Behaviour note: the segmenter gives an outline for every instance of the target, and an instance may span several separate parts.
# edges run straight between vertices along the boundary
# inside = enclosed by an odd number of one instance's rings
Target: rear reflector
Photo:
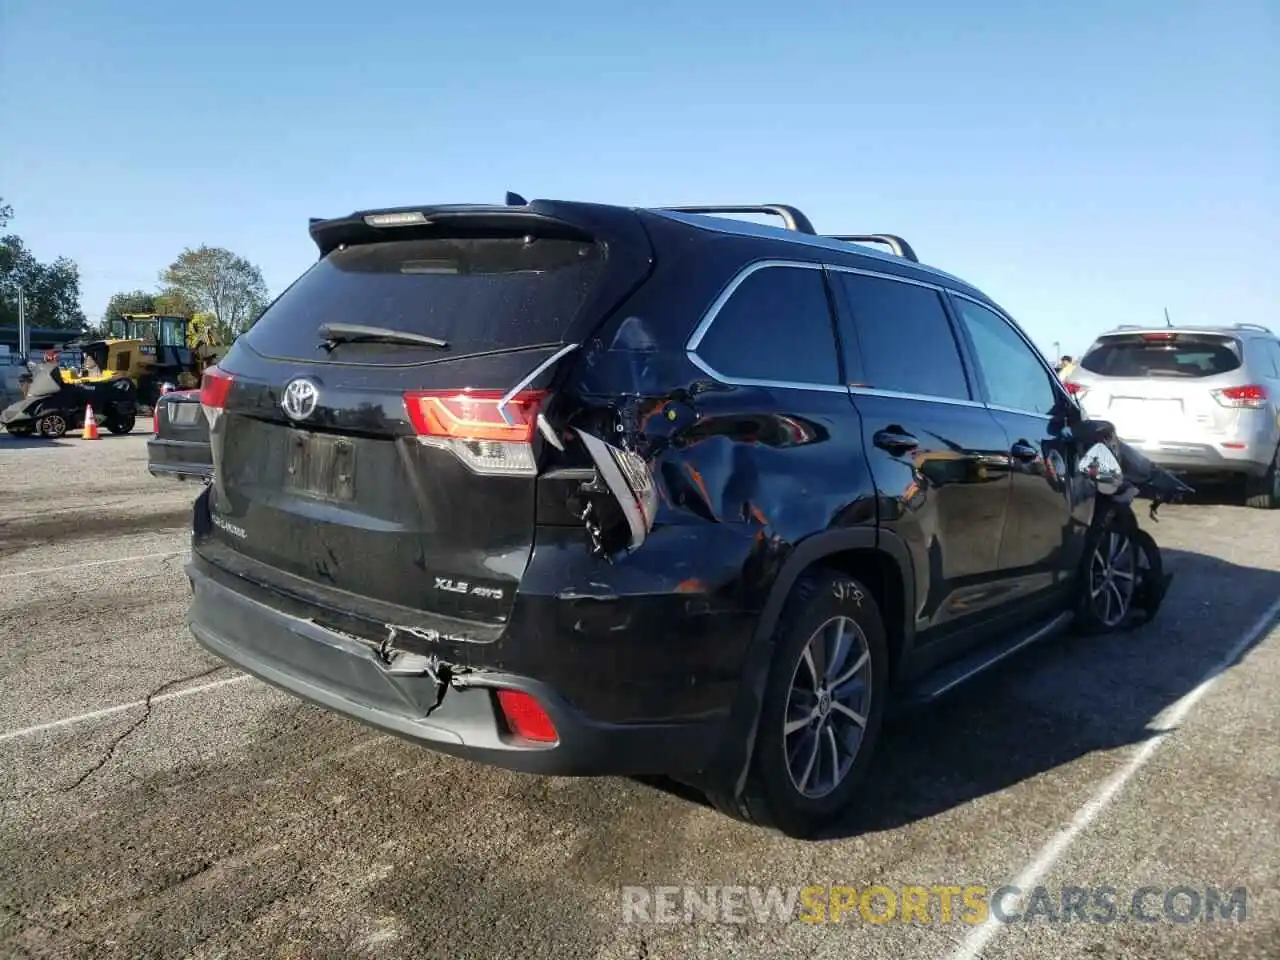
[[[545,391],[532,390],[520,392],[503,404],[504,392],[495,390],[426,390],[405,392],[404,399],[407,416],[422,443],[452,452],[476,473],[491,475],[526,476],[537,474],[532,445],[539,410],[546,397]]]
[[[1265,406],[1268,400],[1268,393],[1264,385],[1247,385],[1217,389],[1211,392],[1219,404],[1229,407],[1240,408],[1259,408]]]
[[[497,690],[496,697],[504,719],[511,733],[520,738],[538,742],[553,743],[558,740],[558,734],[551,719],[535,698],[525,692],[512,690]]]

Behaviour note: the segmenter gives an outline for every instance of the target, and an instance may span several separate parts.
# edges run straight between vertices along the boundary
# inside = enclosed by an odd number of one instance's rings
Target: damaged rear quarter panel
[[[680,387],[661,394],[582,398],[577,423],[589,427],[593,435],[641,456],[657,485],[657,509],[652,528],[638,549],[628,550],[616,538],[612,550],[592,554],[580,529],[540,528],[534,557],[522,583],[521,595],[555,599],[555,627],[566,663],[601,664],[586,681],[566,670],[566,693],[588,712],[614,719],[673,719],[727,714],[740,688],[750,643],[775,581],[796,545],[813,534],[839,527],[875,524],[874,497],[862,451],[858,416],[845,392],[728,386],[707,379],[690,364]],[[676,365],[651,356],[643,364],[649,372]],[[612,359],[638,370],[635,357]]]

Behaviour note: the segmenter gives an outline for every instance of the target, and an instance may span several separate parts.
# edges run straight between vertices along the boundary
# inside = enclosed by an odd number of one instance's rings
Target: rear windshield
[[[1237,369],[1241,364],[1238,344],[1234,338],[1177,334],[1166,340],[1145,339],[1141,336],[1106,339],[1095,345],[1081,360],[1080,366],[1089,372],[1105,376],[1134,378],[1151,377],[1174,378],[1195,378],[1215,376]]]
[[[336,250],[305,273],[270,307],[243,338],[257,352],[268,356],[324,359],[318,330],[325,323],[359,324],[424,335],[448,341],[447,351],[413,346],[346,344],[328,359],[368,362],[373,356],[394,362],[394,355],[414,354],[414,360],[454,357],[515,347],[559,343],[603,270],[603,256],[596,244],[555,238],[411,239],[362,245]]]

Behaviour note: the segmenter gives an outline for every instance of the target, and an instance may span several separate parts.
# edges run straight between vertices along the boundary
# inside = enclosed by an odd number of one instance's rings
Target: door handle
[[[919,440],[895,425],[876,432],[873,436],[874,445],[895,455],[899,455],[915,449],[919,446]]]
[[[1011,454],[1013,458],[1022,462],[1031,462],[1040,459],[1040,453],[1037,448],[1025,441],[1018,441],[1011,447]]]

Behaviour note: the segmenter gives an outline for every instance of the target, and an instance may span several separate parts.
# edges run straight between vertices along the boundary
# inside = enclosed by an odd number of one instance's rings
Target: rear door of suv
[[[312,231],[323,257],[279,297],[204,381],[202,398],[209,420],[215,475],[209,505],[212,528],[194,546],[205,560],[261,584],[379,621],[417,624],[449,638],[480,639],[507,619],[533,545],[538,461],[544,438],[538,415],[554,408],[555,397],[546,390],[553,367],[533,376],[642,279],[651,262],[648,240],[632,214],[624,213],[603,224],[573,205],[547,204],[545,208],[401,211],[314,223]]]
[[[1008,598],[1009,589],[1002,581],[1000,543],[1009,503],[1010,479],[1005,433],[980,398],[945,307],[941,289],[921,281],[832,266],[830,275],[841,317],[841,333],[852,400],[862,417],[864,445],[879,492],[879,523],[908,543],[916,570],[918,643],[931,643],[996,612]]]

